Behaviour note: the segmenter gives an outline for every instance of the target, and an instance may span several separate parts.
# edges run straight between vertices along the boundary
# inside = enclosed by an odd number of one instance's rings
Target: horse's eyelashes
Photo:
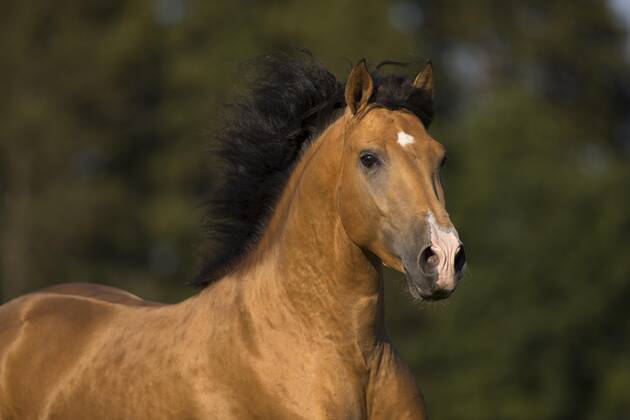
[[[449,156],[447,155],[445,155],[442,160],[440,164],[440,168],[444,168],[449,159]]]

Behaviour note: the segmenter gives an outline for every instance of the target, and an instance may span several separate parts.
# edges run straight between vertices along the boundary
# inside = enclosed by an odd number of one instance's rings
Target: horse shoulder
[[[371,362],[371,372],[367,395],[369,418],[373,420],[384,419],[401,419],[426,420],[426,414],[423,397],[409,368],[389,342],[381,342],[377,348],[376,353]]]

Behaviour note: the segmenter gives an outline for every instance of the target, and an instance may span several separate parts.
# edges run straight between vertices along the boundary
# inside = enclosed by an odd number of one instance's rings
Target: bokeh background
[[[470,272],[455,295],[442,304],[414,305],[400,276],[387,272],[387,314],[392,339],[417,375],[433,419],[630,419],[630,58],[630,0],[423,0],[214,1],[190,0],[81,0],[37,1],[3,0],[0,21],[0,302],[59,281],[87,281],[117,285],[147,298],[175,302],[196,292],[185,284],[195,275],[203,196],[216,177],[208,150],[222,104],[240,84],[239,63],[265,52],[298,47],[309,49],[343,79],[351,63],[365,56],[372,64],[384,59],[421,60],[430,57],[435,64],[437,117],[431,133],[449,148],[451,159],[445,175],[449,211],[467,245]],[[414,74],[420,65],[402,70]]]

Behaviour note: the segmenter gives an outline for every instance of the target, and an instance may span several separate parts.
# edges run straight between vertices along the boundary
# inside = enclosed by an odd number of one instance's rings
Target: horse
[[[94,284],[63,284],[27,294],[0,306],[0,419],[426,419],[425,405],[412,373],[391,344],[385,327],[383,265],[405,274],[411,297],[420,300],[442,300],[452,293],[464,275],[465,250],[446,210],[440,172],[445,160],[445,148],[427,132],[433,116],[433,70],[430,61],[414,78],[369,69],[364,59],[352,67],[345,83],[339,81],[313,56],[296,54],[262,57],[253,86],[232,103],[224,124],[216,133],[217,154],[222,160],[223,179],[208,202],[206,250],[199,276],[193,282],[201,289],[189,299],[170,305],[147,301],[120,289]]]

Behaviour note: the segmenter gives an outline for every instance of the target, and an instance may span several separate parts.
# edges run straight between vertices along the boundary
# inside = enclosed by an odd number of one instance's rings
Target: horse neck
[[[381,265],[352,243],[345,232],[336,210],[336,186],[341,167],[344,123],[345,117],[341,117],[324,132],[307,150],[294,169],[263,235],[257,246],[234,275],[242,282],[244,299],[251,312],[265,312],[261,314],[252,313],[252,319],[261,316],[268,318],[275,313],[282,317],[285,329],[292,327],[315,334],[319,333],[345,341],[360,342],[365,355],[375,344],[379,336],[384,333],[382,277]]]

